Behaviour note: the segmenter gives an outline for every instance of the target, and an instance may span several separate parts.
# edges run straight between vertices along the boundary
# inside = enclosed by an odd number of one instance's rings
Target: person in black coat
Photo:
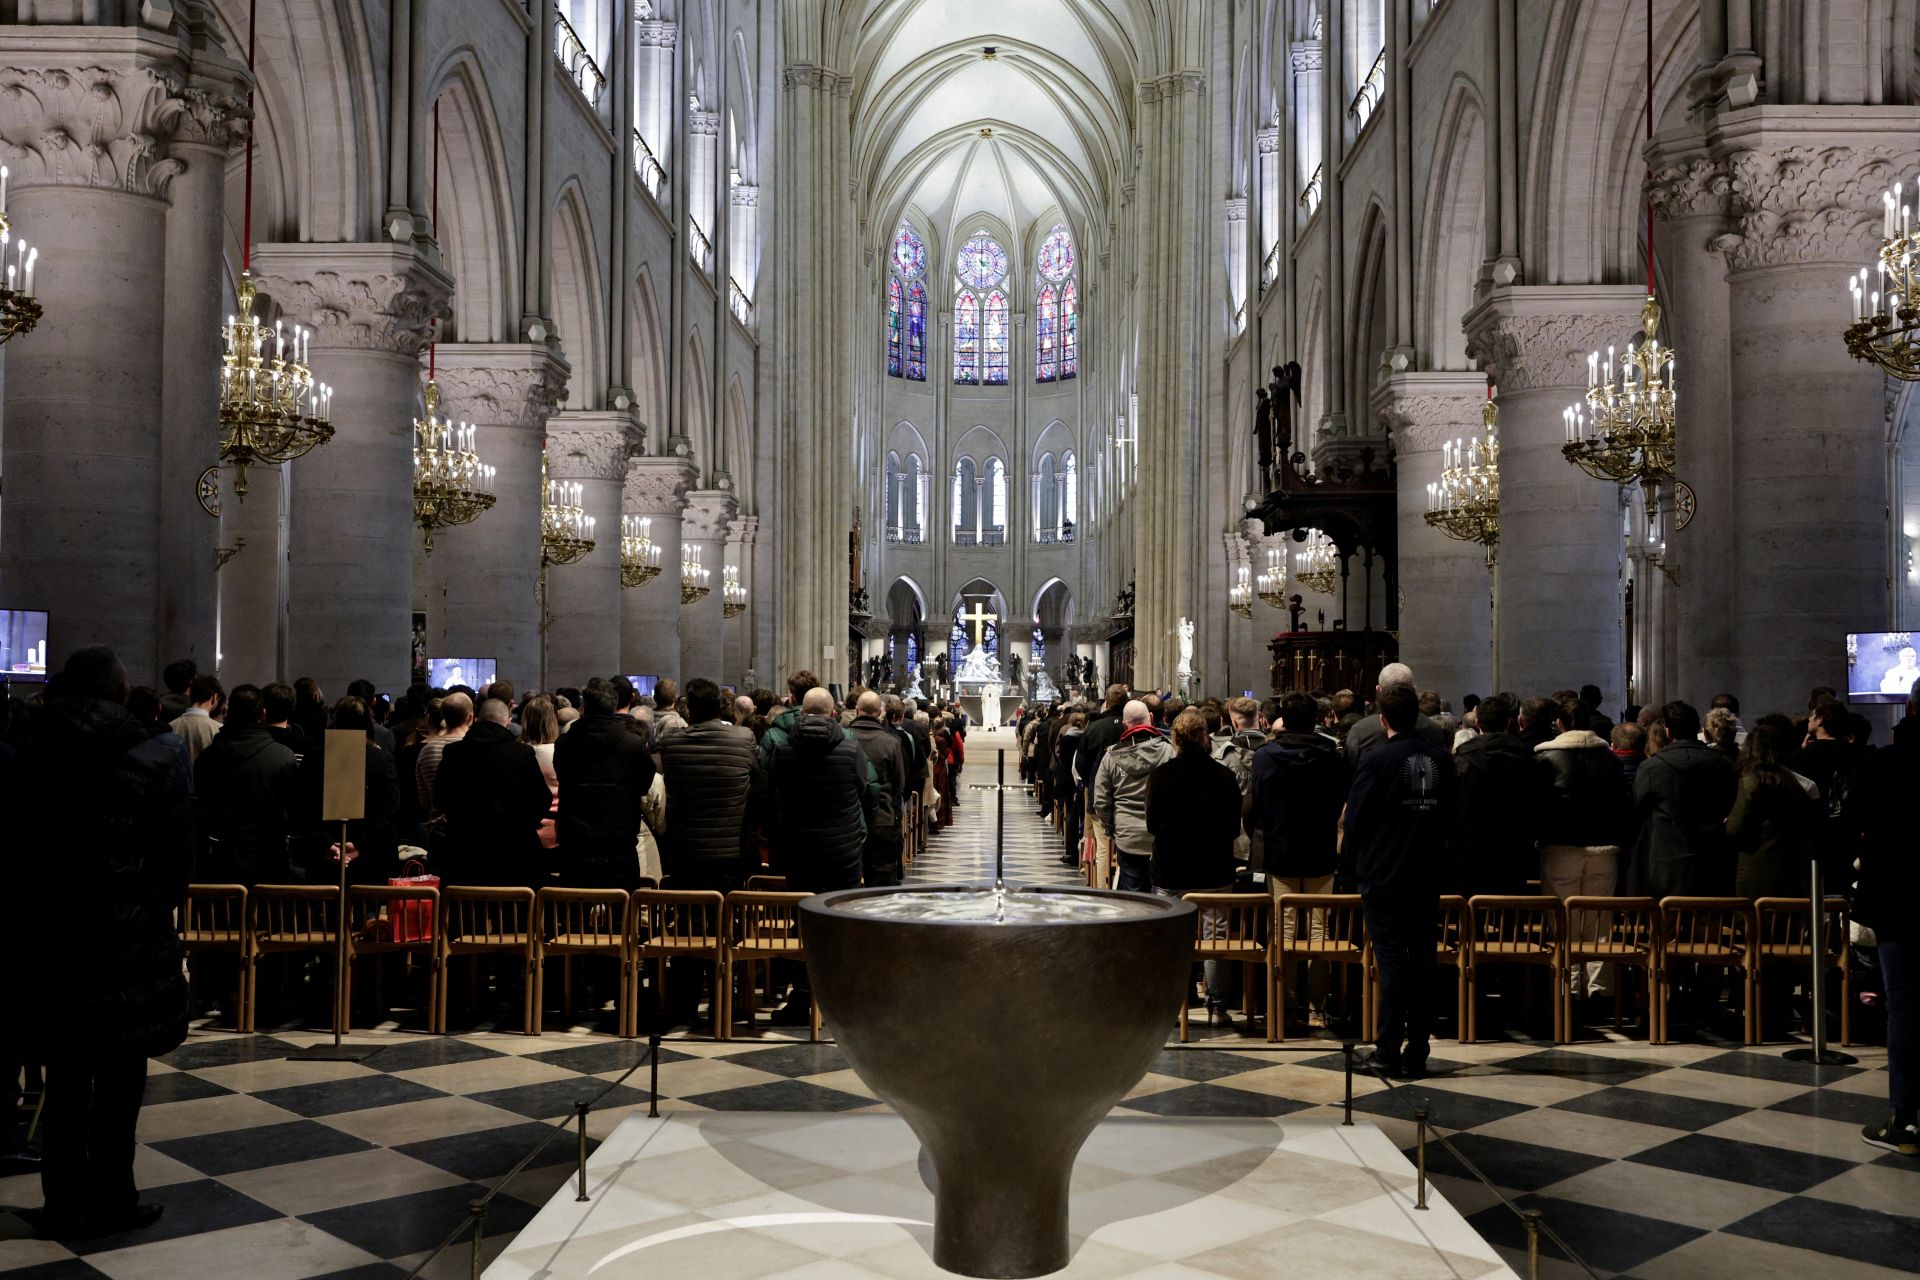
[[[775,870],[786,876],[789,889],[814,893],[859,886],[866,832],[874,825],[874,812],[885,802],[875,774],[856,744],[833,717],[833,698],[827,690],[815,687],[804,695],[801,710],[769,758],[768,779],[772,803],[770,843]]]
[[[194,765],[195,798],[205,846],[193,872],[202,882],[245,884],[286,883],[292,879],[289,844],[293,828],[292,808],[299,780],[299,764],[293,751],[276,740],[263,721],[260,692],[240,686],[231,695],[225,728],[200,754]]]
[[[1247,822],[1249,833],[1257,826],[1263,838],[1266,871],[1276,893],[1332,893],[1339,857],[1336,847],[1338,823],[1352,771],[1336,742],[1315,731],[1319,708],[1312,697],[1295,691],[1282,700],[1280,708],[1281,731],[1254,753],[1251,765],[1251,800]]]
[[[1627,786],[1609,744],[1586,727],[1591,722],[1587,707],[1570,698],[1559,703],[1554,716],[1558,734],[1534,748],[1542,798],[1536,830],[1540,852],[1540,874],[1543,890],[1563,900],[1576,896],[1610,896],[1617,891],[1619,856],[1628,803]],[[1589,961],[1570,975],[1575,996],[1606,995],[1607,966]],[[1596,912],[1577,912],[1568,924],[1574,940],[1591,943],[1601,925]]]
[[[518,740],[508,727],[510,712],[505,703],[490,698],[481,703],[474,725],[461,740],[447,745],[434,780],[434,805],[446,818],[444,841],[433,862],[445,883],[465,885],[526,886],[537,888],[548,881],[538,832],[553,800],[533,747]],[[568,881],[582,887],[637,887],[637,860],[634,841],[628,841],[624,866],[609,867],[608,874],[624,878],[599,878]]]
[[[1886,1120],[1866,1125],[1861,1134],[1866,1143],[1912,1156],[1920,1155],[1920,860],[1914,846],[1914,796],[1920,793],[1920,740],[1910,733],[1883,750],[1867,753],[1862,771],[1858,815],[1864,829],[1854,920],[1875,931],[1887,1014],[1887,1073],[1891,1113]],[[1920,712],[1920,696],[1909,697],[1907,724]]]
[[[567,884],[582,887],[636,888],[638,880],[637,842],[643,818],[643,803],[656,771],[646,726],[629,716],[617,714],[612,689],[594,685],[582,694],[583,714],[560,738],[555,747],[554,767],[558,782],[557,840],[563,878]]]
[[[1176,895],[1192,892],[1222,892],[1231,889],[1235,878],[1234,845],[1240,830],[1239,786],[1231,770],[1211,758],[1204,716],[1190,707],[1177,716],[1172,729],[1176,756],[1154,768],[1147,778],[1145,817],[1153,842],[1151,872],[1154,888]]]
[[[729,891],[740,887],[751,870],[746,857],[747,841],[755,823],[753,809],[763,788],[758,752],[751,730],[732,724],[725,716],[725,701],[717,684],[700,677],[689,682],[686,691],[688,725],[660,742],[661,768],[665,779],[666,821],[660,840],[663,867],[672,888]]]
[[[336,730],[359,730],[367,735],[363,817],[348,822],[347,835],[356,855],[347,872],[350,883],[382,885],[399,872],[397,831],[400,793],[393,755],[379,745],[368,702],[356,694],[337,700],[332,710],[332,727]],[[339,838],[337,824],[328,847]]]
[[[133,1176],[135,1128],[145,1086],[147,1058],[178,1048],[187,1034],[187,994],[173,913],[182,900],[195,848],[189,779],[176,754],[126,710],[127,675],[110,649],[76,651],[52,683],[29,744],[7,775],[6,811],[16,820],[0,864],[0,899],[15,905],[0,936],[0,959],[9,978],[0,988],[0,1020],[23,1057],[47,1064],[43,1147],[44,1233],[53,1236],[114,1233],[151,1225],[161,1209],[139,1204]],[[84,897],[85,945],[75,946],[76,916],[51,904]]]
[[[1534,842],[1542,782],[1533,753],[1510,731],[1515,709],[1505,697],[1494,695],[1481,701],[1475,711],[1482,733],[1461,744],[1454,754],[1458,788],[1453,843],[1454,865],[1446,889],[1463,894],[1523,894],[1537,867]]]
[[[1736,799],[1738,772],[1722,753],[1699,740],[1700,716],[1690,705],[1676,700],[1663,706],[1661,720],[1672,739],[1638,768],[1633,789],[1634,840],[1627,880],[1627,893],[1648,896],[1720,896],[1734,891],[1734,857],[1724,826]]]

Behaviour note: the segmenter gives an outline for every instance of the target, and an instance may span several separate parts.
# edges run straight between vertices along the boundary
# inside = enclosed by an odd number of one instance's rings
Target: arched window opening
[[[924,242],[911,222],[902,221],[894,236],[889,257],[886,310],[886,371],[888,376],[917,381],[925,381],[925,289],[921,278],[924,274],[926,253]]]
[[[1035,378],[1041,383],[1073,379],[1077,373],[1077,292],[1075,280],[1077,262],[1071,234],[1064,225],[1056,225],[1042,242],[1037,260],[1037,270],[1042,282],[1035,309]]]
[[[1004,249],[986,230],[978,230],[964,243],[955,258],[954,343],[954,383],[1004,385],[1007,381],[1010,340],[1010,305],[1004,287],[1010,263]]]

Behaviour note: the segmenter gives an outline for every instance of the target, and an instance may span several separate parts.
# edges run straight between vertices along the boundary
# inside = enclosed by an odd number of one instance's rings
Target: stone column
[[[442,416],[476,425],[477,450],[483,463],[496,467],[495,506],[470,524],[436,531],[434,551],[424,561],[430,608],[441,612],[432,629],[448,656],[494,658],[499,675],[523,689],[532,688],[540,673],[537,595],[541,515],[541,443],[548,418],[565,399],[568,366],[546,343],[451,343],[437,348],[437,376]]]
[[[759,241],[758,233],[759,205],[759,187],[744,182],[731,187],[729,194],[731,217],[729,244],[730,274],[752,301],[760,295],[757,283]],[[756,311],[750,328],[758,328],[758,317]]]
[[[215,574],[219,627],[219,660],[215,672],[227,687],[243,682],[265,683],[289,678],[285,670],[287,479],[284,467],[254,466],[249,469],[249,491],[244,503],[234,494],[235,475],[231,468],[222,468],[217,553],[208,553],[218,568]]]
[[[1260,232],[1256,244],[1256,251],[1260,257],[1260,287],[1262,293],[1274,283],[1267,275],[1266,264],[1267,255],[1279,246],[1283,225],[1290,227],[1290,220],[1283,224],[1281,213],[1292,205],[1292,196],[1284,188],[1280,167],[1282,152],[1279,126],[1275,125],[1260,128],[1256,134],[1259,219]]]
[[[622,593],[619,577],[619,543],[623,493],[630,455],[640,442],[640,429],[629,414],[615,411],[567,411],[548,418],[546,451],[551,478],[581,484],[581,508],[595,520],[594,549],[577,563],[548,568],[548,608],[550,617],[546,638],[545,687],[583,686],[588,679],[620,674]]]
[[[649,674],[679,680],[681,672],[679,580],[682,518],[687,493],[697,481],[696,469],[685,459],[675,456],[630,458],[623,494],[623,513],[650,519],[650,538],[660,549],[661,573],[642,587],[624,589],[621,594],[621,671],[629,675]]]
[[[333,386],[333,439],[289,465],[289,624],[286,647],[288,675],[314,677],[328,697],[339,696],[354,679],[368,678],[381,690],[403,689],[410,678],[413,540],[411,487],[413,423],[418,408],[420,352],[450,298],[453,283],[435,260],[408,245],[289,243],[259,246],[252,261],[256,277],[289,321],[312,324],[311,360],[317,380]]]
[[[1728,163],[1739,230],[1715,242],[1727,265],[1732,420],[1741,434],[1732,458],[1733,507],[1707,517],[1733,522],[1733,670],[1727,677],[1748,713],[1798,709],[1814,684],[1843,687],[1845,634],[1881,628],[1889,617],[1886,406],[1883,376],[1849,356],[1838,338],[1848,313],[1843,292],[1847,271],[1874,260],[1880,227],[1880,191],[1920,170],[1915,111],[1850,108],[1841,121],[1814,108],[1758,108],[1721,127],[1719,145],[1734,149]]]
[[[707,583],[711,591],[703,598],[680,609],[680,667],[686,679],[702,676],[719,681],[724,673],[723,620],[723,564],[729,525],[737,509],[732,494],[718,490],[694,490],[688,494],[681,533],[683,547],[698,548],[703,566],[710,571]]]
[[[636,49],[636,74],[640,95],[635,111],[635,127],[645,140],[662,170],[657,175],[641,164],[642,183],[657,201],[671,198],[659,184],[667,164],[679,162],[668,151],[672,140],[675,23],[654,19],[637,21],[634,34]]]
[[[1590,682],[1602,688],[1606,706],[1618,706],[1624,695],[1621,504],[1618,486],[1592,478],[1564,459],[1562,410],[1585,395],[1589,351],[1623,344],[1636,333],[1645,291],[1637,284],[1498,287],[1465,317],[1469,354],[1495,374],[1501,408],[1501,528],[1497,638],[1502,686],[1527,698]]]
[[[1374,398],[1375,418],[1382,430],[1391,434],[1397,477],[1400,660],[1410,666],[1421,689],[1432,688],[1457,705],[1462,694],[1496,692],[1492,661],[1492,584],[1483,547],[1448,537],[1425,523],[1427,485],[1440,479],[1443,442],[1481,436],[1486,380],[1480,373],[1399,373]]]
[[[754,610],[757,604],[753,568],[759,521],[757,516],[739,515],[732,521],[726,546],[726,560],[737,568],[736,579],[747,592],[747,610],[725,622],[725,679],[736,683],[743,679],[745,671],[754,666],[753,644]]]
[[[241,76],[215,49],[206,53],[210,79],[170,41],[124,28],[12,27],[0,91],[10,106],[0,121],[0,151],[11,169],[9,214],[14,235],[40,250],[34,291],[46,311],[38,327],[7,346],[4,398],[6,496],[0,521],[0,596],[10,606],[50,613],[49,665],[84,645],[110,644],[136,682],[155,683],[172,645],[196,650],[203,669],[213,668],[211,520],[199,509],[194,486],[199,470],[215,461],[217,325],[197,354],[202,363],[169,379],[169,214],[169,184],[196,165],[192,193],[199,212],[199,167],[219,167],[211,146],[176,148],[176,139],[222,129]],[[185,322],[207,322],[219,303],[217,270],[175,281]]]

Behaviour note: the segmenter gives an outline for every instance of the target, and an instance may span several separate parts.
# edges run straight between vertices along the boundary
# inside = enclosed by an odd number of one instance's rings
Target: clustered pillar
[[[547,454],[552,479],[580,484],[580,506],[595,520],[594,549],[576,563],[550,567],[548,594],[550,620],[546,638],[546,687],[579,686],[592,678],[616,675],[621,656],[620,517],[629,457],[639,443],[640,431],[629,414],[616,412],[570,411],[549,419]]]
[[[622,496],[624,514],[649,519],[651,540],[659,549],[660,573],[645,585],[622,591],[621,656],[623,674],[681,679],[680,600],[681,527],[686,495],[696,481],[695,469],[685,458],[669,455],[631,458]]]
[[[717,490],[696,490],[689,493],[681,531],[683,547],[698,549],[701,564],[708,572],[705,584],[711,589],[700,599],[682,606],[680,621],[681,669],[685,679],[702,676],[719,681],[723,680],[723,604],[724,558],[729,525],[737,508],[731,493]]]

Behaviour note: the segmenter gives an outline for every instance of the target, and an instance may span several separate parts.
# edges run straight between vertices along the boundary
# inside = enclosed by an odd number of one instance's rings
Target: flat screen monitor
[[[49,616],[46,611],[0,609],[0,671],[12,676],[45,677],[47,669],[48,632]]]
[[[462,684],[479,692],[496,679],[496,661],[490,658],[427,658],[427,681],[430,688],[447,689]]]
[[[1897,704],[1905,702],[1916,681],[1920,679],[1920,661],[1916,657],[1915,640],[1911,632],[1851,633],[1846,638],[1848,664],[1847,699],[1848,703]]]
[[[656,675],[630,675],[626,677],[633,685],[637,696],[643,699],[651,699],[654,695],[660,678]]]

